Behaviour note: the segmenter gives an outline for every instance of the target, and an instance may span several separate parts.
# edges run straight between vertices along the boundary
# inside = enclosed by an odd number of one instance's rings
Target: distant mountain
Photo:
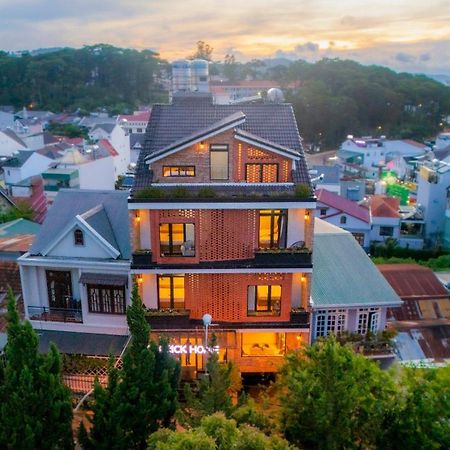
[[[450,86],[450,77],[449,75],[439,74],[432,74],[430,75],[426,75],[430,78],[443,84],[447,86]]]

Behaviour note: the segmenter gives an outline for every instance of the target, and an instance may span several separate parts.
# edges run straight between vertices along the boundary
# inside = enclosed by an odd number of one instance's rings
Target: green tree
[[[300,447],[330,450],[360,448],[373,448],[377,438],[383,433],[383,427],[395,402],[395,388],[389,375],[381,370],[378,365],[362,356],[354,354],[352,350],[341,345],[332,336],[301,351],[288,355],[279,380],[282,391],[281,398],[281,427],[287,439]]]
[[[450,441],[450,366],[441,368],[435,369],[411,368],[404,368],[400,371],[397,381],[399,392],[397,399],[395,412],[385,424],[386,433],[381,435],[377,448],[390,449],[398,448],[398,442],[405,450],[414,449],[426,450],[447,448]]]
[[[38,337],[29,322],[21,322],[13,293],[9,288],[7,296],[8,321],[7,332],[8,340],[5,352],[5,364],[0,364],[0,448],[13,450],[56,449],[73,449],[72,427],[71,429],[72,413],[70,390],[64,385],[61,375],[61,358],[56,348],[53,344],[47,354],[39,353],[38,348]]]
[[[195,52],[190,56],[189,55],[188,59],[203,59],[208,61],[212,61],[212,54],[214,49],[207,43],[201,40],[199,40],[196,44],[197,47]]]
[[[227,419],[223,413],[217,413],[203,418],[199,426],[188,431],[182,432],[177,432],[164,429],[158,431],[150,436],[148,443],[148,450],[262,450],[295,450],[295,447],[291,445],[286,441],[278,436],[267,436],[260,431],[247,425],[238,427],[235,421],[231,419]]]
[[[185,385],[185,389],[186,405],[183,409],[182,419],[191,424],[198,424],[200,420],[204,417],[220,411],[224,413],[228,416],[231,412],[233,407],[232,395],[236,393],[241,387],[241,381],[240,376],[236,371],[235,366],[230,362],[226,364],[219,363],[219,355],[215,352],[209,352],[206,367],[206,372],[197,384],[196,394],[192,392],[188,384]],[[216,337],[212,336],[210,347],[216,346]]]
[[[82,446],[86,449],[141,449],[146,447],[146,441],[149,435],[161,426],[169,426],[177,407],[177,388],[180,372],[179,363],[169,355],[167,342],[162,342],[160,347],[150,340],[150,328],[146,319],[144,309],[135,283],[133,288],[131,305],[127,310],[127,321],[132,339],[129,347],[124,354],[122,370],[110,372],[110,379],[106,391],[97,384],[94,398],[92,426],[89,435],[81,425],[79,435]]]

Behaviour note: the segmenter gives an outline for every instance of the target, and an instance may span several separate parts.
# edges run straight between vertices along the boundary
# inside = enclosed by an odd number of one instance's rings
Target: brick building
[[[205,331],[202,320],[205,313],[213,316],[210,330],[217,338],[217,348],[221,359],[235,362],[243,373],[275,372],[285,352],[309,341],[309,308],[315,200],[311,192],[310,182],[292,106],[285,104],[214,105],[210,95],[175,95],[172,104],[153,106],[144,146],[139,158],[134,185],[130,195],[129,208],[133,254],[131,272],[137,278],[154,337],[165,335],[170,339],[171,351],[179,356],[185,376],[195,376],[204,369]]]

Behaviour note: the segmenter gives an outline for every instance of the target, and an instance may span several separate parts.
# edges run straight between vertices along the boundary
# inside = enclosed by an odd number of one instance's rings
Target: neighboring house
[[[118,154],[118,161],[116,165],[117,172],[115,173],[116,179],[119,175],[123,175],[127,170],[128,166],[130,163],[130,139],[128,134],[122,127],[117,124],[106,123],[106,124],[95,125],[89,133],[90,139],[95,141],[98,143],[108,141]]]
[[[206,313],[212,316],[212,329],[217,337],[220,361],[233,361],[242,373],[276,372],[286,353],[309,341],[309,306],[312,265],[314,198],[293,110],[290,104],[266,104],[214,105],[210,95],[174,95],[173,104],[153,106],[144,147],[140,154],[129,202],[133,251],[132,274],[138,279],[141,296],[146,307],[152,310],[149,321],[155,339],[161,335],[167,336],[172,344],[171,351],[180,354],[183,375],[196,376],[205,370],[203,355],[207,344],[203,338],[202,318]],[[153,190],[165,192],[166,199],[152,198]],[[179,310],[178,314],[170,314],[172,309]]]
[[[0,130],[0,156],[4,156],[8,157],[14,155],[12,154],[20,150],[26,150],[27,146],[23,140],[12,130],[8,128],[9,129]]]
[[[20,256],[28,251],[36,235],[40,229],[40,224],[21,218],[12,221],[0,224],[0,260],[16,261]]]
[[[369,332],[378,333],[385,329],[388,308],[396,308],[402,305],[400,298],[386,281],[361,247],[350,233],[320,219],[316,219],[314,231],[313,271],[311,296],[312,324],[311,337],[313,341],[320,337],[346,332],[364,335]]]
[[[138,111],[131,115],[119,115],[117,118],[117,123],[129,134],[144,134],[146,130],[151,113],[151,111]]]
[[[44,191],[43,180],[41,176],[32,176],[14,184],[9,184],[9,189],[14,200],[14,201],[23,202],[29,205],[33,211],[33,220],[39,223],[42,223],[47,212],[47,203]]]
[[[3,164],[5,184],[8,186],[19,182],[32,176],[39,175],[47,169],[53,163],[52,159],[41,154],[35,151],[21,150],[14,154],[7,160]]]
[[[383,242],[387,239],[394,239],[399,241],[400,237],[400,212],[399,214],[400,203],[398,198],[381,195],[374,195],[369,197],[369,204],[372,221],[372,227],[370,237],[371,242]]]
[[[436,150],[440,150],[445,148],[449,146],[450,144],[450,132],[443,132],[439,134],[438,134],[436,138],[435,145],[432,151]]]
[[[126,307],[129,302],[130,285],[129,281],[130,253],[127,204],[127,192],[68,190],[62,190],[58,195],[29,252],[18,259],[20,267],[26,318],[39,330],[50,330],[121,335],[127,334]]]
[[[105,139],[101,139],[95,144],[99,147],[102,154],[108,154],[112,157],[113,161],[114,169],[114,173],[116,178],[120,175],[126,174],[130,161],[129,156],[130,156],[129,152],[125,152],[119,153],[110,142],[109,140]]]
[[[450,337],[450,293],[430,269],[416,264],[382,264],[377,266],[381,273],[404,302],[402,307],[390,310],[389,315],[390,326],[398,331],[396,342],[397,354],[402,361],[413,361],[421,363],[425,360],[450,360],[450,348],[448,344]]]
[[[432,162],[421,166],[417,178],[417,204],[420,204],[424,211],[425,229],[425,236],[431,246],[441,245],[444,232],[446,210],[448,202],[450,183],[450,164],[442,162]]]
[[[0,214],[6,213],[7,212],[13,208],[15,208],[15,204],[12,199],[8,196],[6,192],[4,192],[0,187]]]
[[[364,178],[356,177],[346,175],[340,178],[340,189],[339,194],[343,197],[349,200],[359,202],[363,200],[366,194],[366,181]]]
[[[363,137],[359,138],[350,137],[342,143],[337,153],[343,164],[353,164],[361,166],[366,170],[366,176],[369,178],[378,178],[380,173],[380,169],[385,166],[390,161],[398,157],[407,158],[405,159],[416,158],[425,155],[429,149],[423,144],[410,140],[389,140],[382,138]]]
[[[214,103],[220,105],[229,104],[244,98],[258,96],[260,97],[271,88],[280,88],[280,84],[278,82],[271,80],[239,80],[235,81],[211,81],[209,89],[213,96]]]
[[[318,189],[323,189],[340,195],[340,168],[338,165],[330,166],[318,165],[314,165],[309,171],[311,177],[313,181],[313,185]]]
[[[56,144],[60,141],[56,137],[51,134],[47,132],[42,132],[27,136],[21,138],[26,143],[28,150],[36,150],[48,145]]]
[[[145,138],[145,134],[130,134],[130,163],[135,164],[137,163],[139,156],[140,152],[142,149],[144,145]]]
[[[8,128],[12,129],[14,125],[14,114],[9,112],[1,111],[0,109],[0,130],[2,130]]]
[[[371,218],[369,209],[343,197],[333,192],[330,192],[324,189],[317,189],[316,194],[317,200],[315,216],[329,223],[342,228],[350,232],[355,238],[361,246],[367,249],[370,243],[371,223]]]
[[[61,158],[51,167],[42,173],[44,184],[44,188],[47,199],[51,204],[60,188],[84,189],[115,190],[115,176],[113,156],[109,152],[99,147],[88,153],[82,154],[76,147],[72,147],[66,150]]]

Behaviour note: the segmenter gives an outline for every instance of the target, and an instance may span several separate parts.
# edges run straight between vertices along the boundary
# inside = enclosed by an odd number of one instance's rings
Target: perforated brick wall
[[[267,322],[286,321],[290,319],[291,302],[292,274],[270,274],[263,273],[259,274],[186,274],[185,283],[185,305],[191,312],[191,319],[201,319],[204,313],[208,313],[212,315],[215,321],[240,322]],[[280,316],[247,316],[247,287],[255,285],[278,285],[282,285],[282,295]]]

